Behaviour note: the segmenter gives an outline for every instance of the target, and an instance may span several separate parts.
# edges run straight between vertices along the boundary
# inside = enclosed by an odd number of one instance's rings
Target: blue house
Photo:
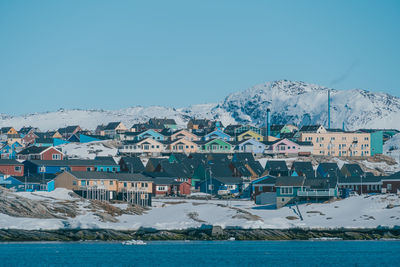
[[[16,189],[14,190],[19,191],[23,190],[24,186],[24,184],[13,176],[6,175],[2,173],[0,173],[0,186],[9,189]]]
[[[255,154],[260,154],[264,153],[266,146],[265,144],[261,142],[254,139],[249,139],[244,141],[243,141],[238,144],[236,150],[240,152],[247,152]]]
[[[227,141],[231,141],[232,139],[232,137],[226,133],[218,129],[217,129],[205,135],[203,138],[206,141],[213,139],[219,139]]]
[[[25,173],[41,173],[53,174],[60,173],[64,171],[93,171],[116,172],[120,172],[120,167],[113,159],[107,158],[100,158],[93,160],[82,160],[78,159],[62,160],[29,160],[24,162],[25,169]]]
[[[94,135],[89,135],[81,134],[79,135],[80,139],[80,143],[86,143],[100,141],[101,141],[108,139],[102,136]]]
[[[48,147],[53,146],[53,138],[36,138],[34,144],[35,146],[42,147]]]
[[[135,139],[138,140],[146,139],[147,138],[151,138],[158,141],[164,141],[166,139],[165,136],[151,129],[149,129],[137,135],[136,135]]]
[[[4,143],[0,150],[0,158],[7,159],[15,159],[16,157],[17,152],[21,149],[22,149],[22,145],[18,142],[11,143],[13,144]]]
[[[53,146],[56,146],[64,144],[68,144],[69,142],[69,141],[62,139],[58,138],[54,138],[53,141]]]

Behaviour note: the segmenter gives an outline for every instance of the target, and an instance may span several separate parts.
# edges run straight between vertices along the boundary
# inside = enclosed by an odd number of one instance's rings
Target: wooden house
[[[19,176],[23,176],[24,172],[24,164],[12,159],[0,159],[0,172],[6,175],[15,176],[13,177]]]
[[[31,146],[24,149],[17,153],[17,159],[22,160],[63,160],[63,153],[54,147],[43,147]]]

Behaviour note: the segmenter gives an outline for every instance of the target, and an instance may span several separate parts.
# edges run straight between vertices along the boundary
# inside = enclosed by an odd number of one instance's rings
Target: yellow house
[[[11,135],[18,135],[18,132],[12,127],[2,127],[0,130],[1,135],[2,134]]]
[[[324,130],[326,131],[314,132],[302,132],[300,136],[300,141],[305,141],[313,143],[313,155],[329,156],[350,157],[365,157],[370,156],[370,144],[371,142],[370,133],[347,132],[341,131],[334,131]]]
[[[254,139],[258,141],[263,141],[263,136],[251,130],[247,130],[249,131],[244,132],[241,134],[237,136],[237,141],[247,140],[250,139]]]
[[[168,144],[164,144],[159,141],[155,140],[151,138],[146,138],[146,139],[131,141],[126,141],[119,150],[123,153],[147,153],[158,154],[168,149]]]
[[[184,139],[191,141],[198,141],[201,139],[198,136],[186,130],[182,129],[175,132],[171,135],[171,140]]]

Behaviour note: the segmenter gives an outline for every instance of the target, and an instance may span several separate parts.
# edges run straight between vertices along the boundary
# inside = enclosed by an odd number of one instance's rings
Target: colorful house
[[[63,153],[57,149],[53,147],[41,147],[31,146],[24,149],[17,153],[17,158],[20,160],[63,160]]]
[[[171,142],[168,147],[170,152],[177,153],[183,153],[188,154],[197,152],[198,148],[197,144],[192,141],[191,141],[184,139],[178,139]]]
[[[207,134],[203,137],[203,140],[207,141],[213,139],[220,139],[226,141],[231,141],[232,139],[233,138],[229,135],[220,130],[217,129]]]
[[[153,178],[153,195],[156,196],[185,196],[190,195],[191,191],[191,184],[187,182],[177,180],[176,178],[170,177],[157,177]]]
[[[145,139],[133,141],[128,141],[124,142],[122,146],[119,150],[119,152],[123,153],[144,154],[142,153],[149,154],[158,155],[165,151],[167,149],[168,145],[155,140],[151,138],[147,138]]]
[[[89,172],[93,171],[104,172],[120,172],[120,166],[113,161],[109,160],[89,160],[72,159],[68,160],[28,160],[24,162],[25,167],[27,172],[29,170],[30,173],[60,173],[64,171],[85,171]]]
[[[238,135],[237,134],[236,140],[240,142],[240,141],[245,140],[254,139],[258,141],[263,141],[263,137],[262,135],[255,132],[251,130],[249,130],[247,131],[242,133]]]
[[[300,150],[300,146],[296,143],[287,139],[280,139],[282,140],[278,140],[270,142],[263,142],[267,145],[266,148],[265,153],[275,155],[279,154],[288,155],[296,155],[298,154]]]
[[[186,130],[182,129],[183,130],[179,130],[171,134],[170,139],[171,140],[183,139],[191,141],[198,141],[201,139],[198,136]]]
[[[13,159],[0,159],[0,172],[4,174],[4,175],[8,175],[16,177],[17,176],[23,176],[24,172],[24,164],[21,163]]]
[[[266,145],[263,143],[254,139],[247,139],[249,140],[244,140],[238,143],[235,149],[236,150],[239,152],[246,152],[256,154],[263,154],[266,148]]]
[[[21,150],[23,147],[19,142],[15,142],[11,144],[6,143],[1,145],[3,146],[0,149],[0,158],[5,159],[15,159],[16,157],[17,152]]]
[[[233,146],[228,142],[221,139],[210,139],[212,140],[202,141],[198,141],[194,142],[198,145],[198,152],[219,153],[228,153],[232,152],[233,148]]]
[[[135,141],[136,140],[140,140],[150,138],[159,141],[163,141],[167,139],[163,136],[163,135],[158,132],[157,132],[152,129],[150,129],[136,135]]]

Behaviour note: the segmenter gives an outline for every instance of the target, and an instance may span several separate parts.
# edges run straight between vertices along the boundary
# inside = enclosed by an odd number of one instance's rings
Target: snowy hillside
[[[384,144],[383,149],[384,154],[389,156],[396,160],[400,165],[400,134],[396,134]]]
[[[301,82],[293,82],[284,80],[257,85],[242,92],[233,93],[227,97],[221,106],[224,110],[228,111],[235,119],[241,122],[251,122],[257,125],[264,125],[266,122],[266,116],[267,108],[271,108],[271,122],[277,124],[294,123],[299,125],[308,124],[320,124],[327,125],[327,96],[328,88],[317,85],[309,84]],[[396,122],[400,120],[400,98],[395,97],[384,93],[374,93],[363,90],[349,90],[343,91],[331,89],[331,127],[341,128],[344,121],[346,129],[371,128],[390,128],[399,127]]]
[[[286,207],[279,209],[270,209],[260,206],[255,206],[252,201],[198,200],[192,200],[154,199],[152,208],[143,212],[130,210],[128,204],[114,204],[114,208],[108,204],[78,198],[70,191],[59,188],[52,192],[22,192],[18,193],[0,192],[5,195],[7,201],[1,204],[0,223],[1,229],[25,229],[29,230],[40,229],[102,229],[135,230],[141,227],[167,230],[172,229],[180,229],[197,228],[203,225],[215,225],[223,227],[238,227],[248,229],[287,229],[291,228],[322,229],[353,228],[375,228],[381,226],[395,227],[400,225],[400,197],[395,195],[358,196],[328,203],[298,205],[305,220],[300,220],[296,211],[291,207]]]
[[[146,107],[139,106],[124,109],[107,111],[103,110],[61,110],[54,112],[29,114],[15,117],[0,113],[0,126],[13,126],[17,128],[24,126],[35,126],[43,130],[49,130],[70,125],[77,124],[86,129],[94,129],[97,125],[107,123],[111,121],[122,121],[127,127],[131,127],[134,123],[147,121],[150,117],[167,118],[174,118],[180,127],[184,127],[190,117],[214,119],[220,120],[226,125],[237,122],[264,125],[266,121],[266,109],[271,108],[272,123],[314,124],[318,123],[326,125],[327,121],[327,96],[328,88],[311,84],[281,80],[257,85],[244,91],[231,94],[220,103],[195,105],[184,108],[171,108],[158,106]],[[341,127],[344,121],[346,129],[369,128],[399,128],[398,122],[400,118],[400,98],[383,93],[374,93],[363,90],[349,90],[343,91],[331,89],[332,105],[332,127]]]

